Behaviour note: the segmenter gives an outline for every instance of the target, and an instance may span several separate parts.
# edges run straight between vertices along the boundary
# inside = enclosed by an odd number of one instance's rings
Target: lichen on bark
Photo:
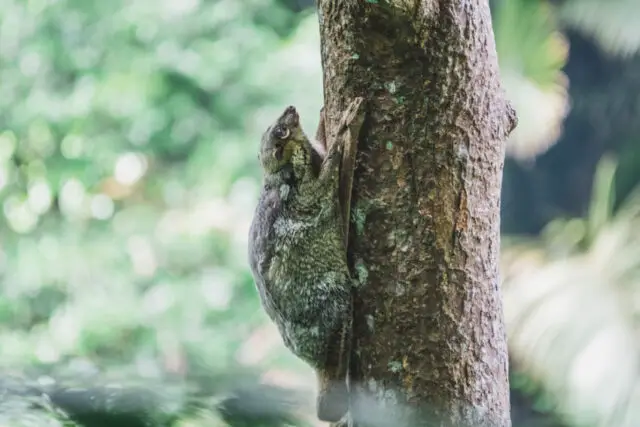
[[[353,274],[366,270],[366,280],[356,290],[354,364],[351,379],[357,389],[368,393],[394,417],[406,419],[410,407],[412,425],[461,425],[510,427],[506,342],[498,275],[499,228],[499,203],[505,139],[516,123],[515,113],[506,100],[501,86],[488,4],[478,1],[432,0],[318,0],[324,80],[325,116],[331,129],[351,98],[365,96],[368,114],[361,137],[354,181],[350,259],[359,263]],[[368,413],[360,396],[352,402],[352,417],[362,420]]]

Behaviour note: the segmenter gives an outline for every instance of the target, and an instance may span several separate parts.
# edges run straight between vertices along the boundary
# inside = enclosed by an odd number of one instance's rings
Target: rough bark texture
[[[505,138],[515,125],[515,112],[510,108],[501,89],[488,3],[480,0],[319,0],[326,119],[331,130],[351,98],[364,96],[368,114],[361,137],[353,192],[350,257],[359,285],[356,298],[354,355],[357,360],[350,378],[362,392],[370,393],[398,422],[411,414],[411,426],[510,426],[507,350],[498,275],[500,190]],[[373,424],[371,409],[360,396],[352,404],[351,412],[358,426]]]

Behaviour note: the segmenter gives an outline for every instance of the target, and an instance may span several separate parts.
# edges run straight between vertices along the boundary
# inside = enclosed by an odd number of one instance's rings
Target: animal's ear
[[[275,151],[274,149],[274,157],[278,162],[282,161],[282,160],[284,156],[284,151],[285,147],[284,144],[279,144],[276,147]]]

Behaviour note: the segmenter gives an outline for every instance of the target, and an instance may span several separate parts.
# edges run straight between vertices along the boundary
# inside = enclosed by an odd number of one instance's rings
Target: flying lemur
[[[318,382],[317,415],[321,421],[338,422],[348,410],[347,372],[351,342],[352,312],[352,284],[347,261],[348,220],[356,141],[364,118],[362,98],[356,98],[346,110],[334,139],[325,154],[326,142],[322,112],[317,137],[323,139],[315,147],[302,130],[298,111],[290,105],[262,135],[259,158],[263,171],[263,186],[250,230],[249,243],[250,264],[263,307],[268,315],[276,324],[287,348],[307,363],[316,371]]]

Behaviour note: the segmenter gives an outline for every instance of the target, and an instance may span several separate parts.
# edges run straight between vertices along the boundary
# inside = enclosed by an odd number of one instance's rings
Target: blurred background
[[[312,0],[109,0],[0,0],[0,366],[4,372],[54,370],[74,373],[100,371],[144,379],[201,377],[214,396],[240,381],[255,379],[312,393],[313,372],[285,350],[276,331],[261,309],[246,261],[247,232],[261,183],[256,152],[261,133],[286,105],[295,104],[309,133],[313,134],[322,100],[318,26]],[[498,0],[490,2],[503,82],[519,114],[519,126],[508,142],[502,200],[503,288],[509,338],[514,426],[640,426],[640,24],[640,0]],[[227,422],[211,413],[207,421],[183,420],[188,426],[225,426]]]

